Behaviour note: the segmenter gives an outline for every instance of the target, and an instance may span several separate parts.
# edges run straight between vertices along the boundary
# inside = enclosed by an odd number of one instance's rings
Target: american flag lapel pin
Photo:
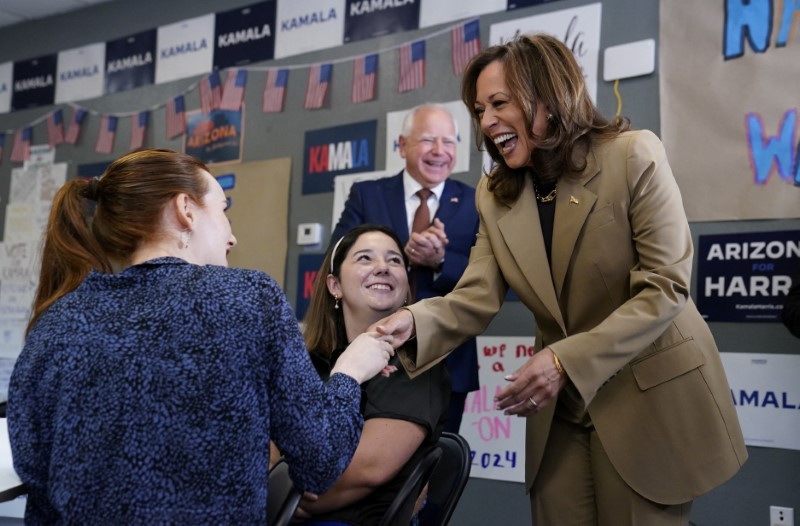
[[[451,203],[457,203],[459,202],[459,198],[457,197],[451,197],[450,200]]]

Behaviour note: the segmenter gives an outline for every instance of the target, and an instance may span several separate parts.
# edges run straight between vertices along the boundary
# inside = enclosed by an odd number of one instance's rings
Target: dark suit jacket
[[[530,176],[518,200],[508,206],[494,198],[483,179],[478,187],[476,205],[481,214],[480,230],[467,268],[455,291],[443,298],[430,299],[409,307],[414,317],[418,345],[416,357],[399,354],[411,376],[438,362],[451,346],[468,335],[481,333],[500,308],[509,286],[536,318],[536,350],[549,346],[559,358],[570,380],[568,386],[582,401],[612,465],[629,486],[645,498],[668,505],[690,501],[732,477],[748,456],[721,360],[710,331],[689,296],[693,249],[691,235],[679,192],[660,140],[650,132],[634,131],[593,146],[584,171],[577,179],[561,178],[557,192],[551,261],[549,265]],[[531,489],[545,451],[556,403],[527,418],[526,441],[526,486]]]
[[[434,269],[425,268],[418,270],[415,300],[444,295],[453,289],[467,266],[470,250],[475,241],[479,222],[475,204],[475,189],[463,183],[449,179],[445,183],[436,216],[444,223],[449,242],[446,247],[444,264],[439,275],[434,279]],[[377,180],[356,182],[352,187],[341,216],[332,234],[333,243],[351,229],[363,223],[383,224],[393,229],[405,246],[409,238],[402,173],[395,176]],[[478,381],[476,344],[474,338],[458,346],[446,361],[452,377],[452,390],[458,392],[476,391],[479,386]]]

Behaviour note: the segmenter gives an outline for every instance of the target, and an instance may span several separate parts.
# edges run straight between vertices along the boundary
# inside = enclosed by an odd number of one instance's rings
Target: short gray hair
[[[450,118],[453,124],[456,137],[458,137],[458,123],[448,108],[441,104],[437,103],[423,103],[412,108],[405,116],[403,120],[400,135],[404,137],[408,137],[417,114],[420,110],[427,109],[436,109],[445,112]]]

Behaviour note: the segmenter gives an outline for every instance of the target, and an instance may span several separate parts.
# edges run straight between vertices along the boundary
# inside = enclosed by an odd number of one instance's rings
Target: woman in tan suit
[[[590,101],[580,68],[569,49],[553,37],[535,34],[487,49],[473,59],[462,78],[462,97],[480,131],[478,142],[492,155],[497,167],[480,182],[475,200],[482,221],[468,267],[455,290],[446,296],[420,302],[380,322],[380,331],[394,335],[396,345],[417,334],[419,354],[400,356],[411,377],[437,363],[462,340],[482,333],[500,308],[509,286],[533,313],[537,324],[536,354],[508,379],[510,383],[497,397],[497,408],[527,418],[526,479],[535,525],[687,525],[692,500],[729,479],[748,458],[720,358],[709,330],[689,296],[693,247],[681,197],[659,139],[649,131],[630,131],[626,119],[606,120]]]

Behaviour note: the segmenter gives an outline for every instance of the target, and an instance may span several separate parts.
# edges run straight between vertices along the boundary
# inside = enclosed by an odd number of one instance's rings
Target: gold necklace
[[[552,201],[555,199],[557,191],[557,181],[556,184],[552,190],[545,196],[541,196],[539,192],[538,184],[534,183],[534,188],[535,196],[538,201],[542,203],[547,203]]]

